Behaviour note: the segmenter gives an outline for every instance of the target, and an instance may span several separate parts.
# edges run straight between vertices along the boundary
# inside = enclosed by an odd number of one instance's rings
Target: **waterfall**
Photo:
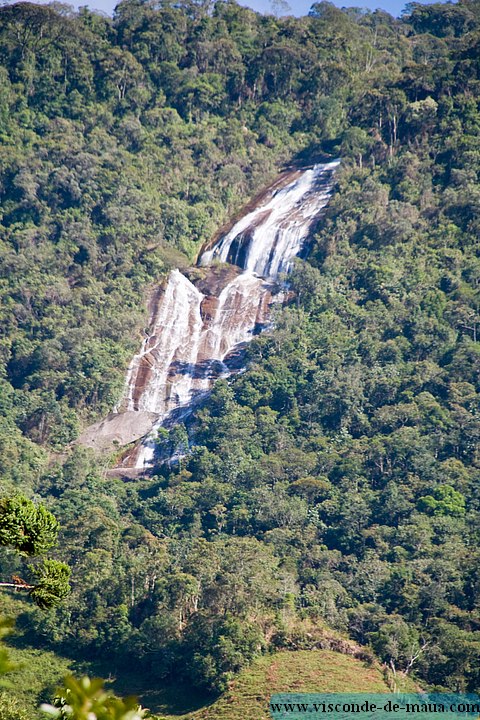
[[[274,193],[269,200],[246,215],[209,251],[204,252],[200,259],[200,264],[207,265],[216,258],[224,262],[229,262],[239,265],[243,270],[252,272],[259,276],[277,279],[280,273],[289,271],[293,258],[301,252],[308,236],[313,221],[328,201],[331,189],[330,181],[334,169],[340,162],[335,161],[324,165],[317,165],[313,168],[303,171],[300,177]]]
[[[283,274],[288,273],[295,257],[304,252],[314,224],[329,200],[335,170],[340,162],[336,160],[289,174],[287,184],[265,193],[252,210],[246,212],[233,226],[199,257],[197,275],[192,281],[178,270],[172,271],[151,317],[149,330],[138,353],[133,357],[127,373],[124,398],[107,419],[89,429],[83,440],[88,444],[94,444],[102,437],[124,444],[151,431],[129,459],[137,468],[143,468],[151,464],[154,452],[153,432],[171,417],[189,409],[209,391],[215,379],[231,375],[239,349],[268,324],[270,305],[282,297],[282,293],[272,294]]]

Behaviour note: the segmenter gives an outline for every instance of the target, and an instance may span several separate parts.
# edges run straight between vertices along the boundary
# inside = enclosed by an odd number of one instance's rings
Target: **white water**
[[[333,174],[340,161],[334,161],[304,171],[294,180],[268,197],[236,223],[229,232],[200,257],[199,264],[205,266],[217,260],[238,265],[243,271],[228,282],[217,297],[203,295],[179,270],[172,271],[156,314],[152,317],[151,334],[143,342],[139,353],[132,359],[126,379],[126,395],[122,404],[127,410],[154,412],[159,416],[152,432],[144,442],[136,458],[136,468],[142,468],[152,463],[154,450],[153,433],[173,410],[188,406],[211,388],[215,378],[228,375],[229,371],[223,360],[238,346],[250,340],[256,330],[267,323],[272,283],[289,270],[293,260],[304,248],[314,222],[328,202],[331,191]]]
[[[273,194],[269,200],[246,215],[218,242],[212,250],[204,252],[199,263],[206,266],[214,259],[239,264],[244,270],[253,272],[261,277],[270,277],[277,279],[280,273],[288,271],[292,263],[292,259],[300,253],[309,234],[312,222],[327,203],[330,196],[331,184],[320,181],[330,177],[339,160],[325,165],[318,165],[303,172],[299,178]]]

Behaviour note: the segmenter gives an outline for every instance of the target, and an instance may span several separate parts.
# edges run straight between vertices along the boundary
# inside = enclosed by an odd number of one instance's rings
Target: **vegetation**
[[[0,714],[1,720],[45,720],[45,716],[41,712],[39,708],[41,703],[50,703],[55,695],[56,689],[62,683],[63,677],[68,674],[71,661],[43,648],[34,649],[12,646],[8,644],[8,654],[17,666],[17,670],[6,677],[10,684],[0,694],[0,707],[5,716]],[[16,630],[11,642],[17,640],[17,632]]]
[[[269,720],[268,702],[272,693],[287,692],[353,692],[376,693],[390,692],[390,688],[386,683],[379,667],[365,667],[364,663],[349,656],[326,650],[307,651],[280,652],[259,658],[236,678],[228,692],[210,706],[187,716],[193,720],[242,720],[246,718],[258,718],[258,720]],[[173,716],[166,715],[167,720],[173,720]]]
[[[138,720],[151,716],[139,706],[136,698],[130,697],[123,700],[115,696],[110,690],[106,690],[104,680],[92,679],[82,673],[81,668],[75,667],[78,674],[77,679],[71,675],[73,665],[72,661],[53,652],[39,648],[33,649],[25,645],[20,626],[13,632],[13,619],[0,619],[0,652],[0,720],[43,720],[47,717],[55,717],[67,720]],[[23,602],[15,602],[11,599],[4,609],[10,614],[20,616],[22,611],[29,607]]]
[[[43,555],[56,544],[59,527],[55,517],[41,505],[37,506],[25,497],[20,495],[0,499],[0,546],[10,547],[22,556],[34,556]],[[45,610],[57,604],[69,594],[70,569],[66,564],[53,559],[42,558],[40,562],[28,565],[29,580],[25,580],[14,574],[10,582],[0,582],[0,587],[17,590],[27,590],[30,596],[39,607]]]
[[[305,18],[261,16],[230,1],[171,3],[122,0],[112,20],[83,8],[76,13],[64,5],[37,6],[22,2],[0,8],[0,173],[1,311],[2,497],[19,491],[58,516],[60,554],[74,569],[71,595],[44,614],[32,606],[18,617],[25,640],[86,662],[99,657],[115,675],[136,666],[154,687],[176,679],[215,696],[252,662],[265,663],[268,650],[315,651],[318,628],[329,627],[370,648],[393,673],[414,674],[422,684],[458,690],[480,691],[479,541],[479,260],[480,7],[476,0],[443,5],[410,3],[403,18],[317,3]],[[343,156],[335,192],[307,262],[299,261],[291,280],[296,299],[277,314],[275,330],[256,339],[248,349],[248,370],[229,383],[221,382],[185,428],[178,427],[160,443],[182,451],[175,462],[158,465],[153,476],[126,482],[105,473],[105,460],[71,444],[84,423],[109,411],[118,399],[129,357],[139,344],[146,292],[172,266],[186,264],[212,232],[287,161],[309,161],[324,154]],[[0,563],[2,577],[18,572],[20,556],[3,548]]]

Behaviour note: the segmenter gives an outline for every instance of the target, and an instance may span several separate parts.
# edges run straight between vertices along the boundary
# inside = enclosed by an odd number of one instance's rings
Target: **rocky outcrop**
[[[199,267],[182,272],[173,270],[165,285],[153,295],[150,303],[151,317],[150,326],[139,352],[133,358],[127,374],[124,397],[111,415],[85,432],[81,441],[102,448],[115,440],[122,445],[134,441],[206,396],[216,378],[227,376],[240,368],[239,351],[257,333],[268,326],[271,303],[282,301],[283,293],[273,293],[283,275],[288,272],[295,256],[302,253],[314,225],[328,201],[332,185],[332,177],[338,161],[302,170],[293,170],[260,195],[213,245],[209,245],[199,257]],[[153,456],[153,441],[149,438],[125,459],[126,464],[142,468],[149,464]]]

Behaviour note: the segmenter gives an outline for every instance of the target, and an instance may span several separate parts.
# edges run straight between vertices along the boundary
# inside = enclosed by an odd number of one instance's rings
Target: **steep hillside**
[[[223,693],[237,674],[272,650],[312,648],[304,629],[329,627],[373,651],[382,663],[439,688],[480,690],[479,485],[480,173],[480,6],[477,0],[448,4],[410,5],[403,19],[318,2],[306,18],[262,16],[233,3],[121,1],[112,20],[87,10],[19,3],[0,7],[0,90],[1,420],[2,494],[21,489],[53,510],[63,526],[58,554],[73,566],[72,594],[48,614],[31,608],[20,615],[23,640],[85,663],[101,662],[113,676],[127,675],[133,666],[151,687],[167,687],[174,679],[201,693]],[[290,302],[275,315],[275,328],[249,345],[246,370],[230,382],[222,381],[187,423],[159,434],[154,471],[128,481],[108,472],[112,462],[74,444],[80,430],[109,411],[119,399],[128,363],[139,347],[147,316],[146,299],[171,267],[186,267],[204,243],[287,164],[308,164],[323,155],[342,157],[330,205],[313,239],[310,255],[292,272]],[[1,551],[1,576],[23,575],[23,559]]]
[[[326,650],[279,652],[256,660],[234,680],[228,691],[219,699],[209,706],[187,715],[169,714],[166,707],[166,714],[161,716],[169,720],[176,718],[187,718],[191,720],[269,720],[268,703],[272,693],[283,692],[364,692],[377,693],[390,692],[391,688],[385,681],[382,671],[378,666],[366,667],[364,663],[346,655]]]

